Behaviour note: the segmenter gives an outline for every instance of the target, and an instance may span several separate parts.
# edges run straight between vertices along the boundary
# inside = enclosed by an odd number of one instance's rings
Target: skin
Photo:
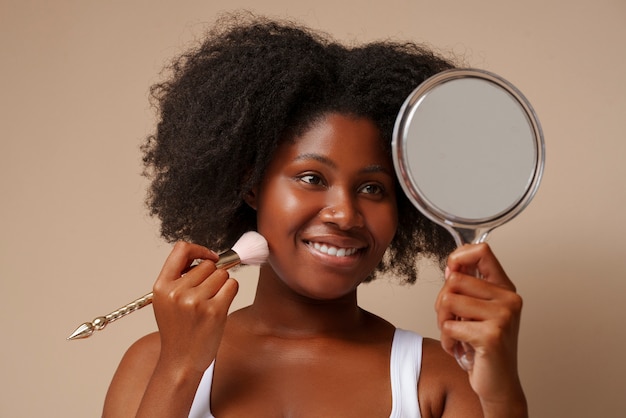
[[[267,238],[271,256],[261,268],[254,304],[227,316],[228,309],[237,291],[237,282],[224,271],[215,268],[216,255],[205,248],[187,243],[176,244],[154,285],[154,310],[160,333],[150,334],[131,346],[119,365],[106,397],[103,417],[186,417],[203,372],[216,359],[211,399],[212,414],[221,417],[258,416],[262,417],[297,416],[388,417],[391,411],[389,360],[394,326],[357,306],[357,287],[376,266],[397,229],[397,212],[392,161],[382,151],[379,131],[370,120],[330,113],[301,136],[281,145],[272,159],[262,182],[246,196],[246,202],[257,211],[259,232]],[[521,300],[487,244],[462,247],[450,255],[445,283],[436,303],[442,343],[425,338],[423,350],[423,367],[417,390],[422,417],[526,416],[526,404],[517,373],[516,352]],[[450,355],[456,340],[469,342],[476,350],[475,366],[469,373],[464,372]],[[347,250],[347,256],[337,257],[319,250],[321,245]],[[196,258],[208,260],[183,275],[188,265]],[[479,268],[484,281],[462,273]],[[471,320],[456,321],[457,316]]]

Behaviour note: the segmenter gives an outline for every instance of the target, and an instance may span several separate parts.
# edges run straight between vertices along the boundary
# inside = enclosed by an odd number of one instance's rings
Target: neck
[[[284,337],[301,338],[320,336],[345,335],[357,332],[362,329],[368,316],[366,312],[358,307],[356,290],[333,300],[319,300],[308,298],[293,291],[273,273],[261,270],[255,298],[250,310],[255,322],[255,328],[260,332]]]

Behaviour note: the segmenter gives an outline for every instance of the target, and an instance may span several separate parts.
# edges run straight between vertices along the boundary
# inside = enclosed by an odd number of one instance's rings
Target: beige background
[[[64,338],[80,323],[111,310],[148,291],[170,246],[159,240],[156,222],[147,217],[143,205],[145,180],[141,178],[138,145],[154,123],[146,95],[166,59],[181,51],[220,11],[243,7],[274,16],[292,18],[330,32],[340,39],[364,41],[389,37],[414,39],[463,56],[471,65],[498,73],[513,82],[529,97],[541,119],[547,140],[547,169],[538,194],[525,213],[493,234],[490,241],[526,300],[520,346],[520,366],[533,417],[626,417],[626,265],[624,209],[626,202],[625,126],[626,114],[626,4],[625,0],[426,1],[422,0],[346,1],[241,0],[175,1],[0,0],[0,339],[0,417],[98,417],[105,392],[121,354],[132,341],[155,328],[150,307],[134,314],[88,340],[69,342]],[[409,289],[385,281],[362,288],[362,304],[399,325],[437,337],[432,304],[441,280],[435,274]],[[239,272],[242,289],[235,306],[250,302],[255,283],[253,272]]]

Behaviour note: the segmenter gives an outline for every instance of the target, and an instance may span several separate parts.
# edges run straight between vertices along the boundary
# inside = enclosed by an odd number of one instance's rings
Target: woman
[[[417,44],[389,42],[347,47],[297,25],[244,16],[232,16],[219,22],[199,47],[184,54],[171,65],[171,78],[153,88],[161,112],[157,130],[144,145],[144,161],[152,183],[148,202],[152,213],[160,218],[164,238],[177,242],[154,285],[154,309],[160,332],[143,337],[127,351],[111,383],[104,406],[104,416],[349,417],[527,416],[526,402],[517,371],[517,339],[522,301],[487,244],[469,245],[450,253],[454,246],[446,232],[429,222],[410,204],[397,184],[390,155],[391,134],[396,115],[404,99],[423,80],[453,65]],[[401,329],[357,306],[357,286],[386,272],[414,283],[419,272],[414,261],[417,254],[434,257],[446,265],[446,280],[436,302],[441,343]],[[270,255],[261,269],[254,304],[228,315],[228,309],[237,292],[237,283],[224,270],[215,268],[215,250],[227,249],[246,230],[256,230],[268,240]],[[465,373],[451,356],[456,341],[468,342],[476,351],[474,367]],[[484,281],[463,273],[478,268]],[[186,273],[193,259],[207,260]]]

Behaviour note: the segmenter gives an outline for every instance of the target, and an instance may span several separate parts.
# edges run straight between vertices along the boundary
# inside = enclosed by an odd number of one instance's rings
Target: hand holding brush
[[[253,231],[249,231],[242,235],[232,248],[220,254],[218,259],[215,264],[217,269],[228,269],[240,264],[249,265],[259,265],[264,263],[268,256],[268,248],[266,240],[259,234]],[[71,340],[87,338],[92,335],[94,331],[102,330],[107,324],[125,316],[152,303],[153,297],[153,293],[151,292],[104,316],[99,316],[92,321],[81,324],[67,339]]]

